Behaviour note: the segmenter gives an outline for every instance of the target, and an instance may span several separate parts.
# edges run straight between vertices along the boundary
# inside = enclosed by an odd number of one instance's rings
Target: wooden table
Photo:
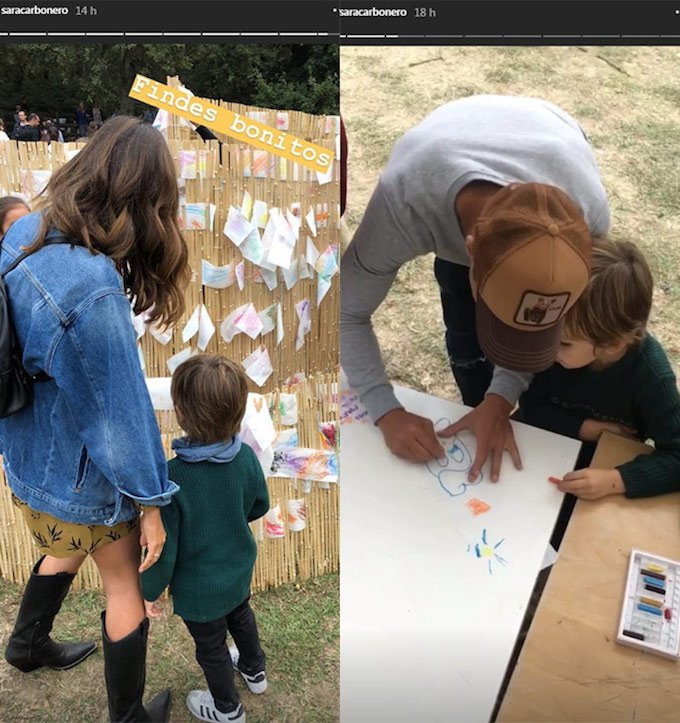
[[[676,560],[680,559],[680,493],[632,501],[618,494],[594,502],[578,501],[559,550],[559,558],[551,573],[498,715],[497,721],[680,721],[680,663],[619,645],[615,641],[622,602],[630,550],[635,547]],[[640,452],[641,446],[611,439],[603,439],[593,464],[602,468],[618,464]]]

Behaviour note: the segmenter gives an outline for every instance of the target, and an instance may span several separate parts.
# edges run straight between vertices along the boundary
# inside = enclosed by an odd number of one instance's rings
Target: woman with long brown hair
[[[159,511],[178,489],[169,479],[161,439],[138,356],[130,311],[147,313],[149,323],[174,324],[184,312],[184,290],[189,278],[186,245],[178,226],[178,195],[174,163],[161,133],[133,118],[119,116],[109,120],[74,158],[54,173],[39,200],[39,211],[16,221],[4,238],[0,252],[0,272],[9,267],[25,249],[31,254],[6,276],[12,319],[21,346],[23,367],[35,379],[33,403],[0,421],[0,447],[9,484],[42,556],[33,569],[6,653],[7,661],[25,672],[43,666],[65,669],[76,665],[95,649],[92,643],[58,644],[49,638],[52,623],[73,579],[88,554],[97,563],[106,595],[106,610],[102,615],[102,636],[110,717],[114,721],[159,721],[168,719],[169,691],[163,691],[146,708],[142,705],[148,625],[140,590],[139,571],[149,568],[159,558],[166,537]],[[140,545],[148,549],[140,567]]]

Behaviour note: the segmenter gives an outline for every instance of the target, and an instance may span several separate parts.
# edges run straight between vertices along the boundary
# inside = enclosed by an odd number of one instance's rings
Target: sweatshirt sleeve
[[[370,318],[383,301],[391,287],[401,266],[408,261],[434,249],[422,247],[403,229],[393,214],[380,182],[370,200],[360,225],[341,261],[341,303],[340,320],[342,366],[350,385],[359,395],[374,422],[391,410],[402,406],[397,399],[387,376],[377,338]]]
[[[172,579],[177,557],[180,520],[180,514],[177,503],[173,501],[161,509],[161,516],[166,534],[166,541],[160,557],[154,565],[142,573],[141,578],[144,599],[151,602],[157,600],[170,583]]]
[[[251,453],[251,472],[255,491],[254,500],[250,509],[247,515],[248,523],[256,520],[266,514],[270,506],[269,494],[267,484],[261,466],[254,453]]]
[[[641,455],[632,461],[617,467],[622,477],[626,491],[626,496],[631,498],[663,494],[680,490],[680,400],[675,377],[670,370],[662,375],[654,374],[650,376],[648,384],[641,385],[636,397],[636,407],[643,420],[648,437],[654,441],[655,451],[649,455]]]
[[[533,378],[532,374],[514,372],[498,366],[494,368],[492,380],[486,394],[495,394],[501,396],[514,407],[523,392],[527,390]]]
[[[123,494],[142,505],[161,506],[168,504],[178,487],[168,479],[167,464],[156,419],[138,356],[128,300],[122,292],[107,292],[84,305],[75,318],[63,322],[64,330],[50,358],[47,370],[64,396],[74,423],[90,458],[107,480]]]

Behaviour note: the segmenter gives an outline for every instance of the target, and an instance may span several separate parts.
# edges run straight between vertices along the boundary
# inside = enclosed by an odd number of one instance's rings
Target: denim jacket
[[[110,258],[102,254],[94,255],[84,247],[59,244],[42,247],[5,277],[13,322],[23,351],[24,366],[31,375],[44,370],[53,380],[34,384],[34,402],[19,412],[0,421],[0,449],[8,482],[15,495],[33,508],[69,523],[112,525],[136,516],[134,503],[158,507],[168,504],[178,487],[168,479],[167,464],[157,423],[138,356],[129,303],[123,288],[122,279]],[[36,237],[42,218],[35,212],[16,221],[5,235],[0,252],[0,272]]]

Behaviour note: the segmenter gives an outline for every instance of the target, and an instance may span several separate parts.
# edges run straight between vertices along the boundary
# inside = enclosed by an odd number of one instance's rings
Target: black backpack
[[[9,311],[9,301],[5,279],[6,275],[15,269],[31,252],[23,252],[0,275],[0,418],[8,417],[24,408],[33,401],[33,383],[51,379],[46,373],[42,372],[36,375],[30,375],[24,368],[22,362],[22,352],[11,319]],[[79,240],[65,236],[55,236],[45,240],[43,245],[62,244],[80,245]],[[0,238],[0,247],[3,242]]]

